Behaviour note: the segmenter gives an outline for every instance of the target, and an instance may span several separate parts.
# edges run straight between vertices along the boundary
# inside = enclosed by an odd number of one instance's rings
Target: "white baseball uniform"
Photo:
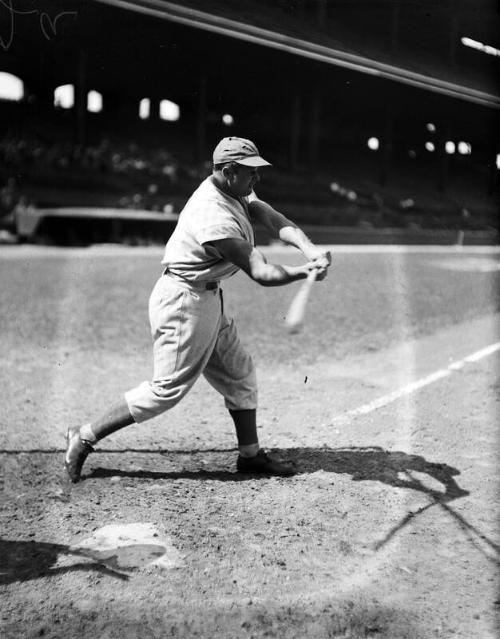
[[[254,236],[248,213],[248,202],[255,198],[254,194],[246,198],[234,198],[222,192],[209,176],[193,194],[180,214],[177,226],[167,244],[162,262],[165,270],[153,289],[149,303],[149,315],[154,345],[154,370],[152,379],[125,393],[125,398],[132,416],[138,424],[171,408],[184,397],[202,373],[213,387],[223,395],[227,409],[255,409],[257,405],[256,375],[251,358],[240,343],[233,320],[224,314],[220,280],[230,277],[238,271],[238,267],[224,259],[214,248],[205,245],[206,242],[228,238],[242,238],[253,244]]]

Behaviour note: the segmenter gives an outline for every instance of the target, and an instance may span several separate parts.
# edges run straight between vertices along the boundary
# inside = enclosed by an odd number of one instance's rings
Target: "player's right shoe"
[[[295,467],[289,463],[284,463],[271,458],[263,449],[260,449],[255,456],[247,458],[239,455],[237,459],[237,472],[243,473],[283,476],[290,476],[296,473]]]
[[[81,471],[84,463],[88,455],[94,451],[94,449],[89,442],[81,439],[79,427],[69,427],[66,435],[67,445],[64,463],[65,469],[72,483],[77,483],[80,479]]]

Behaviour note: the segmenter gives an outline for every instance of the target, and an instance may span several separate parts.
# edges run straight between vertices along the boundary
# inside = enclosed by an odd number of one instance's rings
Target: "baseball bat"
[[[289,333],[298,333],[302,328],[308,299],[313,285],[316,279],[317,274],[317,270],[313,270],[308,273],[307,279],[303,283],[293,298],[285,318],[285,324]]]

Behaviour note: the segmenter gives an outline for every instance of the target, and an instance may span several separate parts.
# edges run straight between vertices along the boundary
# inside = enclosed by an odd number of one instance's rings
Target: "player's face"
[[[233,172],[230,187],[233,193],[237,197],[249,196],[255,185],[260,179],[257,167],[250,167],[242,165],[239,165],[237,172]]]

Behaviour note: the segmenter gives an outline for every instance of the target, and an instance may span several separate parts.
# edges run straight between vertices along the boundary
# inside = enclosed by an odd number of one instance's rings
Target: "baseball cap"
[[[213,160],[213,164],[221,164],[233,161],[243,165],[253,167],[270,166],[270,163],[260,157],[258,150],[254,143],[249,140],[237,137],[226,137],[221,140],[214,149]]]

